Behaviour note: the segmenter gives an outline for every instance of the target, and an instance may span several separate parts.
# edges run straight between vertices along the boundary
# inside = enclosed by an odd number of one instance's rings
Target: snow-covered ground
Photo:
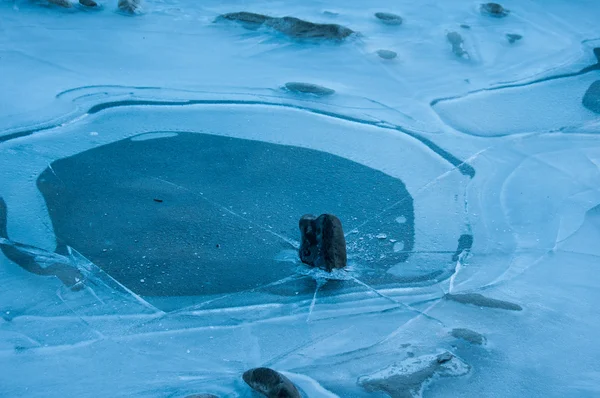
[[[475,1],[219,1],[147,0],[135,15],[118,12],[116,0],[91,10],[75,3],[69,10],[39,1],[0,0],[0,249],[0,397],[180,397],[207,392],[222,397],[255,397],[240,375],[247,369],[263,365],[281,371],[309,397],[594,397],[600,395],[599,333],[600,181],[600,114],[581,104],[587,89],[600,78],[600,1],[506,1],[509,14],[502,18],[483,15]],[[304,213],[338,214],[345,228],[350,266],[331,275],[304,267],[297,258],[298,220]],[[241,11],[343,25],[357,32],[341,41],[288,37],[283,29],[215,20],[218,15]],[[317,94],[298,92],[292,81],[327,87]],[[379,11],[401,15],[402,24],[384,23],[373,15]],[[460,35],[462,47],[452,49],[453,31]],[[523,36],[511,44],[506,34]]]

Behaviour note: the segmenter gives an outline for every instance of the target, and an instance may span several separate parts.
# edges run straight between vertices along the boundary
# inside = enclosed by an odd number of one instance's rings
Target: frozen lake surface
[[[600,395],[599,330],[600,279],[597,272],[600,253],[600,3],[596,1],[509,1],[501,11],[470,1],[307,1],[303,2],[148,0],[132,15],[118,10],[116,0],[91,8],[73,2],[69,9],[41,1],[0,1],[0,397],[183,397],[202,393],[225,397],[258,397],[240,377],[248,369],[265,366],[277,370],[291,380],[305,397],[594,397]],[[346,235],[349,267],[329,273],[304,266],[298,258],[300,216],[332,212],[341,219]]]

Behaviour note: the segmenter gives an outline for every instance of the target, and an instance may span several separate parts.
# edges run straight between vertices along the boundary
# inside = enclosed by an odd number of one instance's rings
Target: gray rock
[[[369,392],[381,391],[393,398],[411,398],[419,395],[425,385],[435,376],[446,377],[454,377],[463,375],[469,372],[470,367],[459,359],[449,352],[445,352],[438,355],[428,355],[417,357],[410,357],[398,364],[394,364],[373,374],[367,376],[363,376],[358,379],[358,383]]]
[[[484,15],[493,17],[500,18],[507,16],[510,12],[510,11],[506,9],[501,5],[497,3],[489,2],[491,3],[487,3],[481,4],[480,8],[480,12]]]
[[[138,10],[141,4],[141,0],[119,0],[118,3],[118,9],[124,12],[133,14],[134,13]]]
[[[218,396],[211,394],[195,394],[187,396],[184,398],[219,398]]]
[[[389,60],[393,59],[397,57],[397,53],[393,51],[389,50],[379,49],[381,50],[377,50],[377,53],[381,58]]]
[[[245,12],[236,12],[221,15],[215,19],[215,22],[226,21],[233,21],[239,23],[244,27],[248,29],[257,29],[262,26],[266,26],[271,28],[290,37],[306,39],[342,40],[354,33],[351,29],[337,24],[325,24],[315,23],[288,16],[280,18],[267,16],[260,14]]]
[[[67,0],[48,0],[49,3],[55,5],[66,8],[71,8],[72,6],[71,2]]]
[[[584,95],[582,102],[585,107],[593,112],[600,114],[600,80],[596,80],[598,81],[593,82],[588,89]]]
[[[307,94],[312,94],[320,96],[324,96],[334,94],[335,90],[325,87],[314,84],[309,83],[295,82],[289,82],[284,85],[286,89],[291,92]]]
[[[465,24],[461,24],[460,27],[464,29],[469,29],[471,28],[470,25]]]
[[[501,300],[494,299],[486,297],[480,294],[474,293],[457,294],[453,294],[447,293],[444,297],[448,300],[454,301],[459,303],[475,305],[480,307],[484,307],[508,310],[515,311],[521,311],[522,307],[517,304]]]
[[[302,262],[310,266],[323,268],[329,272],[337,268],[344,268],[347,263],[346,244],[341,221],[333,215],[327,214],[323,214],[315,219],[314,215],[304,215],[299,222],[299,226],[301,233],[301,245],[299,251],[299,255]]]
[[[512,44],[522,39],[522,35],[517,34],[513,34],[509,33],[510,34],[506,34],[506,36],[509,42],[510,43]]]
[[[269,368],[259,367],[244,372],[242,379],[253,389],[261,393],[268,398],[302,398],[298,390],[290,380],[278,372]]]
[[[378,12],[374,14],[375,17],[385,24],[390,25],[400,25],[404,22],[403,21],[402,17],[396,14],[384,12]]]
[[[469,329],[463,328],[456,328],[451,331],[451,335],[456,338],[464,340],[472,344],[479,345],[483,345],[485,342],[485,337],[479,333]]]
[[[453,32],[448,32],[446,36],[448,41],[451,43],[453,53],[460,57],[468,57],[468,53],[464,49],[464,43],[462,37],[459,33],[452,31]]]
[[[89,7],[96,7],[97,5],[97,3],[93,0],[79,0],[79,3],[84,6]]]

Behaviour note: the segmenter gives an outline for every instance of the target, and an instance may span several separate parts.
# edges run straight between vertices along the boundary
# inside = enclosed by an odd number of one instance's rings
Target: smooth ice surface
[[[453,0],[415,2],[311,0],[305,2],[148,0],[132,15],[117,11],[117,2],[102,2],[97,10],[75,4],[67,10],[41,1],[0,1],[0,396],[61,397],[179,397],[208,393],[221,397],[254,397],[240,376],[247,369],[264,366],[281,371],[308,397],[515,397],[592,397],[600,395],[598,242],[600,238],[600,115],[594,111],[594,83],[600,79],[599,3],[595,1],[502,2],[509,13],[500,19],[481,12],[479,2]],[[345,226],[349,266],[330,274],[303,266],[298,259],[298,220],[304,213],[335,213]],[[277,18],[278,25],[219,20],[219,15],[245,11]],[[355,32],[337,41],[327,38],[332,23]]]

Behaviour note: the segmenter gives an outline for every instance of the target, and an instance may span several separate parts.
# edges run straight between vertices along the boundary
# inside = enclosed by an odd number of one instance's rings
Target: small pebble
[[[389,60],[393,59],[397,57],[397,53],[393,51],[380,49],[381,50],[377,50],[377,53],[381,58]]]
[[[382,12],[378,12],[374,14],[376,18],[380,20],[382,22],[387,25],[401,25],[403,22],[403,18],[398,15],[392,13]]]

